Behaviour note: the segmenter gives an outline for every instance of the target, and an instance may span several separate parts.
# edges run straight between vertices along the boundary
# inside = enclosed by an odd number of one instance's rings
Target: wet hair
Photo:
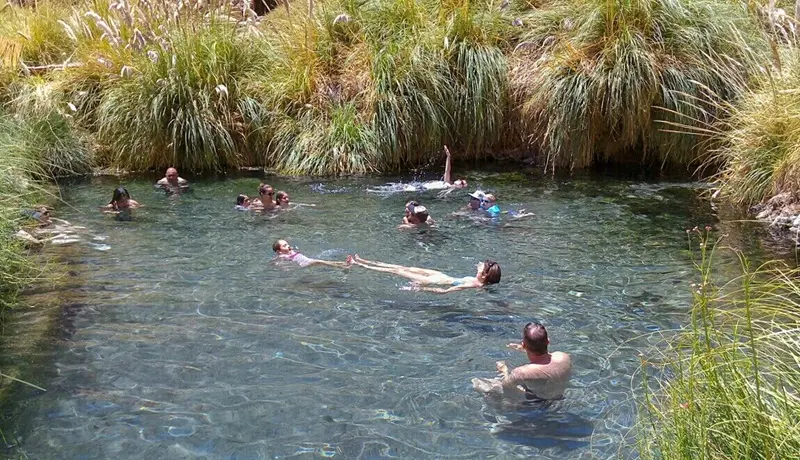
[[[239,194],[237,197],[236,201],[236,205],[244,205],[244,203],[247,198],[247,196],[243,194]]]
[[[274,193],[274,190],[271,185],[263,183],[261,183],[258,188],[258,191],[259,195],[267,194],[267,192],[272,188]]]
[[[537,322],[533,322],[526,324],[523,330],[523,341],[527,350],[535,354],[546,354],[548,350],[548,337],[547,332],[544,326]]]
[[[414,200],[410,200],[412,201],[407,202],[405,206],[406,211],[410,214],[413,214],[413,211],[414,207],[419,206],[418,202]]]
[[[487,259],[483,261],[484,265],[482,274],[484,277],[484,282],[487,284],[495,284],[500,282],[501,276],[501,269],[498,263],[491,260]]]
[[[275,241],[272,246],[273,251],[277,253],[280,249],[280,242],[285,240],[279,239]]]
[[[283,191],[278,191],[275,195],[275,203],[280,206],[280,202],[283,197],[287,196],[287,193]]]
[[[120,186],[114,190],[112,197],[112,199],[109,203],[109,204],[113,204],[121,199],[121,198],[126,197],[129,199],[131,199],[130,195],[126,188],[122,186]]]
[[[425,223],[429,216],[428,210],[423,207],[424,211],[420,211],[416,210],[420,207],[416,206],[412,208],[412,210],[411,214],[418,219],[419,219],[420,223]]]

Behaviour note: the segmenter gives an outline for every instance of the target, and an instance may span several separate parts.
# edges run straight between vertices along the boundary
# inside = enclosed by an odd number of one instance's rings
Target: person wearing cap
[[[469,194],[470,199],[466,209],[472,211],[477,211],[481,210],[481,206],[485,198],[485,194],[482,190],[477,190]]]
[[[403,228],[416,227],[422,224],[427,225],[431,225],[435,224],[434,219],[430,216],[426,207],[421,205],[415,201],[409,201],[405,207],[405,215],[399,228]]]
[[[499,376],[493,379],[472,378],[473,388],[482,393],[491,395],[515,398],[522,397],[527,400],[546,400],[561,399],[568,384],[571,373],[571,359],[567,353],[559,352],[548,352],[549,339],[545,327],[536,321],[526,324],[522,332],[522,339],[520,343],[515,342],[509,343],[506,347],[519,351],[525,352],[529,362],[510,371],[505,361],[497,361],[496,366]]]
[[[156,183],[156,187],[160,187],[169,192],[176,192],[188,188],[188,181],[183,178],[179,177],[177,169],[172,166],[165,171],[165,176]]]

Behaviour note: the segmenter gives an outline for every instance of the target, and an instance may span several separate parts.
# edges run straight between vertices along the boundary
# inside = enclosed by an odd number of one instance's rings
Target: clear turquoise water
[[[637,387],[638,354],[658,342],[659,332],[686,324],[692,271],[684,229],[717,222],[713,211],[699,195],[699,184],[602,178],[542,179],[518,173],[469,174],[473,184],[497,192],[504,208],[526,208],[537,216],[520,221],[478,222],[450,215],[466,203],[466,193],[380,196],[364,191],[379,180],[325,182],[326,188],[341,193],[321,193],[315,182],[271,177],[265,180],[297,201],[318,205],[267,217],[232,211],[237,193],[254,193],[259,177],[195,180],[190,194],[170,198],[150,186],[156,177],[123,179],[135,199],[144,205],[131,222],[118,222],[95,209],[109,200],[118,178],[99,178],[67,185],[58,215],[87,228],[83,243],[48,250],[69,265],[70,277],[60,291],[63,307],[51,340],[41,348],[25,375],[48,392],[25,390],[10,422],[19,446],[5,451],[35,458],[201,458],[240,459],[331,456],[338,458],[474,458],[530,456],[563,459],[621,456],[635,418],[631,387]],[[524,357],[503,347],[531,320],[541,320],[549,330],[552,349],[571,353],[575,374],[565,400],[542,406],[491,407],[470,386],[472,376],[492,377],[496,359],[522,365]],[[271,243],[285,237],[308,256],[338,260],[355,251],[370,259],[435,268],[456,276],[472,275],[477,261],[490,257],[502,264],[503,281],[492,289],[443,296],[400,290],[405,280],[356,268],[348,272],[324,268],[278,267],[272,263]],[[438,228],[425,231],[397,231],[404,203],[415,195],[439,221]],[[719,270],[732,270],[735,264],[725,262]]]

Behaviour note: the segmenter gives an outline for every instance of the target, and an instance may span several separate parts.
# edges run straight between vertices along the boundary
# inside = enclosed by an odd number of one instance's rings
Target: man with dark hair
[[[540,400],[561,399],[566,388],[571,374],[571,361],[568,354],[561,352],[548,353],[549,339],[545,328],[542,324],[534,322],[526,324],[523,330],[521,343],[509,343],[507,347],[520,351],[524,351],[527,355],[529,363],[515,368],[510,371],[504,361],[499,361],[495,364],[500,375],[495,379],[484,379],[474,378],[472,382],[475,389],[484,393],[511,397],[516,396],[522,396],[530,400]]]

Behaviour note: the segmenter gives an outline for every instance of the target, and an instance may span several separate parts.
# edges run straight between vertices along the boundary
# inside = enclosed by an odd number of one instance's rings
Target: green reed
[[[769,59],[768,46],[752,17],[737,4],[704,0],[696,1],[614,0],[555,1],[540,9],[533,9],[520,16],[523,23],[515,69],[510,78],[513,91],[532,143],[542,148],[551,168],[582,168],[597,162],[633,162],[690,164],[699,155],[696,136],[666,129],[659,122],[674,116],[686,123],[701,124],[713,119],[713,101],[699,102],[714,97],[727,101],[741,93],[749,79]]]
[[[643,396],[640,401],[638,436],[639,452],[643,458],[676,459],[705,459],[728,458],[768,459],[792,458],[800,449],[800,399],[797,395],[800,379],[797,368],[800,357],[800,285],[797,281],[798,270],[775,262],[755,268],[739,253],[742,275],[723,284],[717,284],[713,269],[717,246],[708,233],[696,229],[689,233],[691,242],[699,242],[699,258],[695,262],[699,280],[692,286],[694,299],[690,327],[677,333],[665,343],[664,351],[642,358]]]

